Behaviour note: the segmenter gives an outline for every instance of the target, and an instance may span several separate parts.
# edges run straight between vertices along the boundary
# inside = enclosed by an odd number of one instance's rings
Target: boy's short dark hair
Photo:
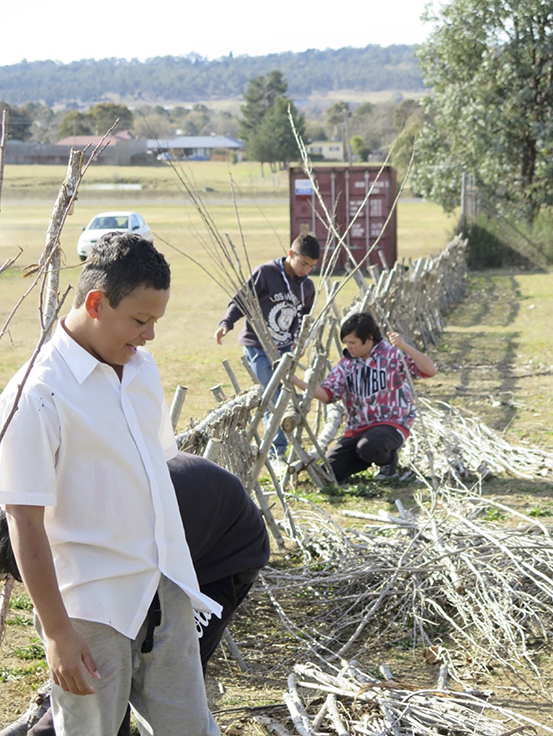
[[[109,232],[105,234],[94,244],[84,265],[76,289],[73,307],[80,308],[91,290],[100,289],[105,293],[112,308],[117,307],[121,300],[137,288],[142,286],[160,290],[167,290],[170,286],[170,268],[165,258],[154,246],[152,242],[132,233]]]
[[[364,343],[370,337],[375,344],[382,340],[382,335],[380,329],[371,314],[367,312],[354,313],[342,323],[340,331],[340,339],[343,341],[346,336],[352,333]]]
[[[314,260],[318,260],[320,256],[320,246],[318,241],[312,233],[306,233],[304,232],[297,236],[292,243],[291,249],[296,253]]]

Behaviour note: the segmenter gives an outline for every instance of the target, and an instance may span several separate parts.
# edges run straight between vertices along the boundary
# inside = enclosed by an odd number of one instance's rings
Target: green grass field
[[[154,197],[177,197],[183,189],[178,177],[186,178],[198,191],[212,195],[229,195],[233,186],[237,195],[260,196],[274,195],[286,197],[288,190],[288,175],[286,171],[273,174],[265,165],[265,176],[262,176],[260,164],[256,162],[245,162],[234,165],[224,162],[188,162],[182,165],[177,162],[174,167],[170,163],[144,167],[128,166],[93,166],[89,168],[81,187],[81,196],[88,198],[99,197],[130,198],[144,200]],[[56,195],[65,174],[65,166],[13,165],[5,168],[3,199],[34,198]],[[132,191],[125,190],[125,185],[140,185],[141,189]]]
[[[76,252],[76,243],[82,228],[98,211],[121,208],[135,208],[143,215],[153,231],[158,246],[170,260],[173,276],[172,296],[166,316],[159,325],[157,338],[151,346],[159,365],[169,402],[177,384],[186,385],[189,390],[182,416],[183,425],[192,417],[201,417],[214,403],[208,388],[219,383],[228,388],[228,379],[219,361],[227,357],[246,386],[250,382],[240,363],[241,350],[236,341],[237,331],[228,335],[222,348],[211,339],[218,322],[225,312],[228,296],[205,272],[214,271],[204,247],[207,231],[197,211],[183,195],[175,198],[176,174],[168,168],[129,168],[95,167],[85,180],[132,179],[158,188],[158,196],[150,200],[122,201],[116,192],[103,191],[101,202],[83,186],[73,215],[67,221],[62,238],[66,266],[62,278],[62,285],[74,284],[78,278],[79,262]],[[23,248],[18,264],[0,276],[2,299],[0,307],[0,325],[4,323],[13,306],[28,287],[30,279],[22,279],[22,269],[39,260],[54,200],[46,194],[64,175],[63,167],[12,167],[6,169],[0,223],[0,264]],[[235,244],[240,245],[242,231],[250,261],[254,265],[285,253],[289,243],[289,213],[286,190],[282,189],[277,199],[243,197],[238,204],[239,224],[228,186],[225,199],[205,200],[209,213],[220,233],[229,235]],[[456,220],[443,214],[438,207],[429,203],[408,201],[400,203],[398,214],[399,256],[408,259],[439,252],[446,245]],[[12,374],[30,355],[39,334],[38,295],[35,291],[19,308],[7,334],[0,340],[0,386],[4,385]],[[198,162],[192,171],[199,193],[207,187],[221,188],[230,168],[225,164]],[[248,182],[260,165],[247,163],[231,167],[236,181]],[[343,292],[342,305],[348,305],[355,290],[351,286]],[[205,271],[174,249],[185,253],[201,263]],[[173,194],[168,200],[158,197],[165,187]],[[19,198],[13,195],[26,188],[33,194]]]

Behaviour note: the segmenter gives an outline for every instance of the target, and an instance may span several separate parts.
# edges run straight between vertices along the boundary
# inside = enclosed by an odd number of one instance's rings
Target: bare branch
[[[3,182],[5,158],[5,153],[8,136],[8,129],[9,111],[8,107],[4,107],[2,114],[2,121],[0,139],[0,212],[1,210],[1,201]]]
[[[52,326],[71,288],[69,285],[65,291],[60,300],[48,323],[44,327],[41,332],[41,336],[29,361],[26,370],[20,383],[11,409],[0,431],[0,442],[1,442],[17,410],[19,401],[21,397],[25,384],[29,376],[34,364],[43,345],[49,338],[49,334]]]

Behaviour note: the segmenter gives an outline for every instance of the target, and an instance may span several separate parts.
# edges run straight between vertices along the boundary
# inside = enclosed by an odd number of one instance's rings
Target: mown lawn
[[[62,286],[76,283],[80,264],[74,248],[82,227],[99,211],[122,208],[137,209],[150,225],[158,246],[170,260],[173,276],[172,294],[167,313],[159,327],[156,340],[151,346],[159,364],[167,396],[169,401],[177,384],[185,384],[189,390],[181,421],[187,425],[189,417],[201,417],[214,404],[208,388],[220,382],[228,389],[228,379],[219,361],[228,358],[245,386],[249,379],[241,367],[241,351],[236,341],[237,332],[228,336],[223,347],[215,345],[212,336],[226,309],[228,294],[212,279],[215,269],[206,248],[209,238],[205,225],[196,209],[183,194],[174,197],[178,183],[176,175],[169,167],[95,167],[88,172],[85,182],[133,180],[172,194],[166,199],[160,196],[134,201],[126,194],[104,191],[100,200],[83,186],[72,217],[68,218],[62,237],[66,266],[62,278]],[[186,173],[194,179],[215,227],[224,237],[228,236],[240,249],[243,237],[250,263],[255,265],[285,253],[289,243],[289,213],[285,173],[274,175],[279,197],[265,199],[258,164],[240,164],[233,167],[221,163],[191,162],[197,164]],[[0,306],[0,325],[4,323],[13,306],[29,286],[29,279],[21,279],[22,269],[39,260],[54,200],[47,192],[64,177],[64,167],[6,167],[0,223],[0,264],[23,249],[16,266],[0,276],[2,299]],[[399,257],[407,259],[438,252],[448,241],[455,222],[432,203],[408,200],[399,204],[398,219]],[[9,332],[0,341],[0,388],[30,355],[38,335],[38,297],[35,292],[22,304],[10,325]],[[243,196],[235,205],[229,195],[228,170],[240,184],[252,182],[261,197]],[[341,297],[342,306],[348,305],[355,290],[348,286]],[[209,187],[223,191],[224,196],[214,199],[203,191]],[[247,258],[242,250],[241,257],[246,270]],[[27,189],[32,196],[18,196]],[[183,253],[199,263],[192,262]]]

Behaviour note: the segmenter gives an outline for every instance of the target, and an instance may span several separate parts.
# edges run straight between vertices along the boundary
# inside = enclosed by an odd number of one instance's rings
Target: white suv
[[[104,212],[95,216],[83,230],[84,231],[79,238],[77,246],[77,251],[79,256],[82,261],[86,260],[93,244],[103,235],[109,232],[117,231],[122,232],[131,232],[139,235],[147,239],[152,239],[151,232],[141,215],[135,212],[119,211],[112,212]]]

